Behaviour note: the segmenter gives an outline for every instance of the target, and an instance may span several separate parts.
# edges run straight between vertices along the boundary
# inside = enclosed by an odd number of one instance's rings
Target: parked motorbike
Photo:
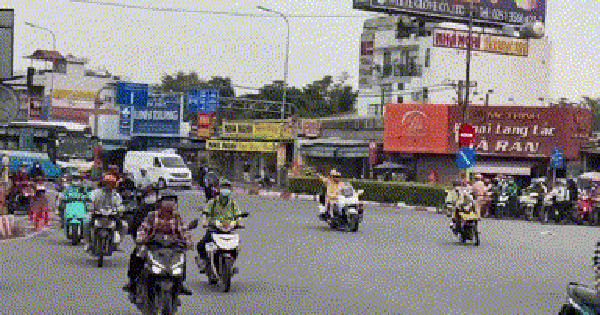
[[[574,282],[570,282],[567,288],[567,295],[566,300],[559,313],[561,315],[589,315],[600,314],[600,297],[595,290],[587,286]]]
[[[214,225],[208,228],[213,230],[212,241],[207,243],[205,246],[208,257],[206,264],[206,274],[211,284],[219,284],[222,292],[228,292],[230,288],[232,275],[237,272],[234,267],[238,252],[239,240],[239,235],[233,232],[236,229],[243,228],[237,225],[237,219],[248,217],[249,213],[243,213],[239,216],[235,217],[233,221],[227,222],[216,221]],[[202,268],[201,259],[198,255],[195,260],[199,267]]]
[[[541,224],[547,224],[551,221],[558,223],[562,221],[562,215],[559,210],[554,201],[553,196],[549,194],[545,197],[544,202],[541,218]]]
[[[500,218],[507,217],[509,213],[509,195],[505,192],[501,192],[498,197],[498,200],[495,207],[496,211],[495,216],[496,214],[496,218]]]
[[[459,219],[458,223],[455,228],[451,229],[453,233],[459,237],[461,243],[464,243],[468,240],[472,240],[477,247],[480,244],[478,226],[478,222],[482,219],[473,208],[472,205],[469,205],[459,211],[460,221]]]
[[[539,197],[540,199],[539,193],[535,192],[530,192],[524,196],[521,196],[520,201],[523,208],[524,218],[529,221],[535,221],[539,216],[537,209],[539,202]]]
[[[129,296],[130,301],[144,314],[151,314],[168,315],[175,314],[180,304],[179,296],[181,293],[179,289],[184,276],[186,266],[186,243],[180,240],[169,240],[161,236],[155,237],[145,244],[140,253],[145,257],[146,263],[136,283],[135,290]],[[187,228],[187,230],[192,230],[198,227],[198,220],[193,220]]]
[[[355,191],[351,186],[346,186],[342,191],[338,197],[337,203],[332,208],[331,215],[328,216],[326,220],[330,227],[333,229],[343,230],[355,232],[358,230],[359,224],[363,218],[363,208],[362,204],[359,200],[359,197],[365,192],[362,190]]]
[[[120,220],[122,224],[127,225],[127,223],[122,221],[116,209],[100,209],[96,214],[95,220],[91,227],[92,244],[91,249],[92,256],[96,256],[98,267],[103,267],[104,257],[110,257],[115,250],[117,245],[121,240],[120,232],[116,229]]]
[[[17,214],[17,212],[28,212],[30,205],[31,200],[35,193],[35,186],[34,182],[30,181],[24,181],[16,184],[14,188],[13,193],[9,194],[8,206],[8,210],[9,214]]]

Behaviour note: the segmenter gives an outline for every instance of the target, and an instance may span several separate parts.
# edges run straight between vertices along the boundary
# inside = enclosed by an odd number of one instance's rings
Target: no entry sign
[[[464,124],[460,127],[459,132],[459,144],[462,146],[468,146],[472,144],[473,144],[474,139],[475,129],[474,127],[468,124]]]

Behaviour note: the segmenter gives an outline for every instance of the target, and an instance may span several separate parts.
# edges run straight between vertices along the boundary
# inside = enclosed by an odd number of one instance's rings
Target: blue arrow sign
[[[116,91],[116,103],[121,109],[119,125],[119,130],[122,135],[130,135],[130,133],[132,122],[132,113],[134,108],[137,110],[142,110],[146,108],[148,101],[148,84],[142,84],[119,82],[118,81]]]
[[[131,115],[133,110],[133,106],[129,105],[124,105],[126,106],[121,106],[120,119],[120,127],[119,125],[120,134],[125,135],[130,135],[131,125]]]
[[[474,165],[475,157],[475,151],[470,148],[467,147],[463,148],[458,151],[456,159],[458,167],[462,169],[467,169],[473,166]]]
[[[557,148],[553,150],[553,151],[551,159],[551,164],[552,168],[557,169],[562,168],[564,164],[564,154],[562,149],[561,148]]]

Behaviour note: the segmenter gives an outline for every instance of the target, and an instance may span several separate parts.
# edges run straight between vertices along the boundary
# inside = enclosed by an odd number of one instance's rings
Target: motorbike
[[[554,201],[554,197],[548,193],[544,199],[544,204],[541,217],[541,224],[548,224],[551,220],[557,223],[562,222],[562,216],[559,210]]]
[[[211,284],[219,284],[222,291],[227,292],[230,290],[232,275],[238,272],[234,267],[238,252],[239,240],[239,235],[233,232],[234,230],[244,228],[237,225],[237,219],[248,217],[249,213],[243,213],[229,222],[216,221],[213,226],[208,227],[213,231],[212,236],[212,241],[205,244],[208,259],[205,270],[207,276]],[[196,262],[202,269],[201,258],[197,255]]]
[[[478,215],[471,204],[462,209],[459,212],[460,219],[456,227],[451,229],[453,233],[459,237],[461,243],[464,243],[468,240],[472,240],[475,246],[479,246],[480,242],[479,236],[480,232],[478,230],[478,222],[482,218]]]
[[[62,219],[66,237],[70,240],[73,246],[75,246],[79,244],[83,237],[83,225],[87,217],[87,204],[89,199],[83,187],[82,187],[78,196],[69,196],[64,205],[64,214]]]
[[[175,314],[180,305],[179,294],[179,285],[183,280],[186,262],[186,243],[180,240],[170,240],[160,236],[153,238],[143,246],[140,253],[145,259],[145,264],[135,286],[135,290],[129,294],[129,299],[142,313],[147,314],[168,315]],[[193,220],[187,228],[188,231],[195,229],[198,225],[198,220]]]
[[[535,221],[538,216],[537,206],[539,202],[539,193],[535,192],[530,192],[525,195],[520,197],[520,202],[523,208],[524,218],[529,221]]]
[[[363,207],[358,198],[365,192],[362,190],[355,191],[350,185],[349,187],[344,188],[338,198],[337,204],[332,207],[332,214],[328,216],[326,220],[330,227],[333,229],[343,230],[355,232],[358,230],[359,224],[363,218]]]
[[[566,300],[559,313],[561,315],[589,315],[600,314],[600,297],[595,290],[587,286],[574,282],[570,282],[567,288],[567,295]]]
[[[119,244],[121,240],[120,231],[117,231],[117,224],[120,220],[122,224],[127,225],[127,223],[122,221],[116,209],[101,209],[96,212],[96,217],[93,225],[90,225],[92,238],[91,249],[92,256],[97,257],[97,264],[100,269],[103,265],[104,259],[106,257],[110,257],[116,249],[117,244]]]
[[[592,201],[590,197],[585,191],[580,192],[575,210],[573,214],[574,221],[580,225],[586,224],[593,225],[592,208]]]
[[[495,216],[496,214],[496,218],[502,218],[508,216],[509,202],[509,195],[505,192],[501,192],[498,197],[498,200],[495,207],[496,211]]]
[[[30,181],[16,183],[13,193],[9,195],[8,210],[9,214],[17,214],[17,212],[27,212],[29,209],[31,200],[35,193],[35,184]]]

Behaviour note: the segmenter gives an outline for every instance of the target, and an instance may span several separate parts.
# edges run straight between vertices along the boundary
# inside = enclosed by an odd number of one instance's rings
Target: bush
[[[402,202],[408,205],[432,207],[437,207],[443,205],[446,194],[446,187],[438,186],[434,186],[426,184],[409,182],[384,182],[368,180],[341,180],[350,182],[356,190],[363,189],[364,193],[361,197],[362,200],[393,204]],[[318,177],[295,176],[289,178],[288,190],[292,193],[301,194],[317,195],[325,191],[325,185]]]

